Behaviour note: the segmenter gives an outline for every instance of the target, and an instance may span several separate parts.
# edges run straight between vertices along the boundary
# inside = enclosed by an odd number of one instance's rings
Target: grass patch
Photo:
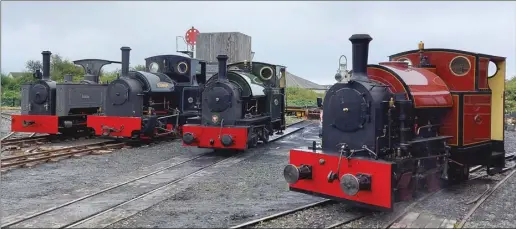
[[[2,106],[1,105],[0,110],[21,110],[21,107],[12,107],[6,106]]]
[[[285,121],[286,125],[289,125],[293,123],[300,122],[298,121],[303,120],[294,116],[286,116]]]

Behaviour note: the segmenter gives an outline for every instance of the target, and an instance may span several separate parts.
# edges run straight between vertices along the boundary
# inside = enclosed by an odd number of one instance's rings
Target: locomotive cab
[[[198,116],[201,103],[201,88],[204,83],[206,83],[206,62],[201,60],[191,58],[187,56],[175,55],[158,55],[146,59],[147,70],[152,73],[158,72],[167,75],[175,84],[174,98],[182,98],[179,100],[174,100],[172,106],[176,107],[183,116],[188,119]]]
[[[57,105],[56,114],[58,116],[70,116],[74,125],[86,122],[86,115],[96,114],[104,109],[104,103],[108,84],[101,84],[99,80],[102,67],[109,64],[122,63],[117,61],[112,61],[100,59],[82,59],[73,61],[74,64],[82,66],[85,74],[84,75],[80,82],[73,82],[73,76],[69,75],[65,75],[65,82],[57,84],[57,92],[56,101]]]

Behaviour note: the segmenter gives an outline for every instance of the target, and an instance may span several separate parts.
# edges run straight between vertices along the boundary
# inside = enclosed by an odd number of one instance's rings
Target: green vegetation
[[[299,118],[295,116],[286,116],[285,120],[286,124],[286,125],[290,125],[292,124],[300,121],[300,118]]]
[[[324,94],[315,92],[311,90],[302,88],[294,87],[286,87],[287,106],[307,106],[309,107],[316,106],[317,97],[319,97],[324,98]]]
[[[24,73],[22,76],[14,78],[9,78],[6,74],[1,74],[1,89],[2,106],[12,106],[14,100],[15,106],[19,106],[21,97],[20,89],[22,84],[30,82],[34,80],[32,74],[35,70],[40,69],[42,65],[40,60],[29,60],[26,64],[26,68]],[[66,74],[70,74],[74,76],[73,81],[77,82],[82,79],[83,71],[82,67],[75,65],[69,60],[62,57],[58,54],[53,54],[51,60],[51,75],[52,79],[62,83]],[[316,101],[317,97],[324,97],[324,93],[318,93],[308,89],[294,87],[286,88],[287,106],[316,106]],[[516,76],[506,81],[506,112],[516,112]],[[109,82],[115,80],[119,73],[118,69],[111,72],[101,71],[100,82]],[[145,70],[145,65],[138,65],[131,68],[131,70]]]
[[[505,97],[506,101],[506,112],[511,112],[509,113],[516,112],[516,76],[514,77],[513,77],[509,80],[506,81],[506,93]]]

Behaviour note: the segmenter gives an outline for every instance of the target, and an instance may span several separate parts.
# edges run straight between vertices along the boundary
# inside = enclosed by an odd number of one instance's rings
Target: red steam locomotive
[[[505,58],[501,57],[450,49],[424,49],[424,43],[419,43],[419,49],[391,55],[390,61],[374,65],[367,65],[369,43],[372,39],[368,34],[356,34],[351,37],[353,57],[353,68],[351,77],[336,74],[337,83],[330,88],[324,99],[322,146],[300,149],[291,149],[290,154],[290,164],[284,168],[284,177],[289,184],[290,190],[352,203],[363,207],[381,210],[392,210],[394,202],[410,199],[418,190],[435,191],[443,183],[458,183],[468,179],[470,166],[479,165],[486,166],[489,176],[497,173],[505,166],[504,133],[503,126],[505,70]],[[488,76],[488,66],[491,61],[496,65],[496,73]]]

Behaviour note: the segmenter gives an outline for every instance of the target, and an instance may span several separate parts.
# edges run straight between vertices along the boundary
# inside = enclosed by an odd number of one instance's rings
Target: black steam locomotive
[[[77,83],[72,82],[72,75],[65,76],[65,82],[59,83],[51,79],[50,74],[50,65],[51,51],[42,51],[43,59],[43,74],[38,70],[33,74],[37,81],[22,85],[21,93],[22,97],[21,111],[21,115],[12,115],[11,131],[16,132],[26,132],[56,134],[60,133],[65,134],[88,133],[90,132],[86,125],[87,115],[97,113],[103,106],[107,85],[103,84],[99,84],[99,76],[101,68],[105,65],[119,62],[97,59],[86,59],[74,61],[74,63],[83,67],[85,71],[84,79]]]
[[[227,55],[218,55],[219,72],[208,80],[202,92],[201,124],[186,124],[183,128],[183,144],[191,146],[197,146],[203,148],[232,149],[242,150],[256,146],[259,140],[266,143],[271,135],[276,131],[280,132],[285,129],[285,95],[284,91],[285,83],[285,67],[276,65],[258,62],[240,62],[227,65]]]
[[[106,103],[103,115],[92,115],[88,117],[88,126],[95,130],[96,135],[135,138],[149,138],[181,133],[181,127],[187,120],[198,116],[201,102],[199,84],[206,82],[206,67],[205,62],[179,55],[163,55],[146,58],[146,71],[129,71],[129,63],[130,47],[122,47],[122,67],[121,76],[109,84],[107,91]]]

